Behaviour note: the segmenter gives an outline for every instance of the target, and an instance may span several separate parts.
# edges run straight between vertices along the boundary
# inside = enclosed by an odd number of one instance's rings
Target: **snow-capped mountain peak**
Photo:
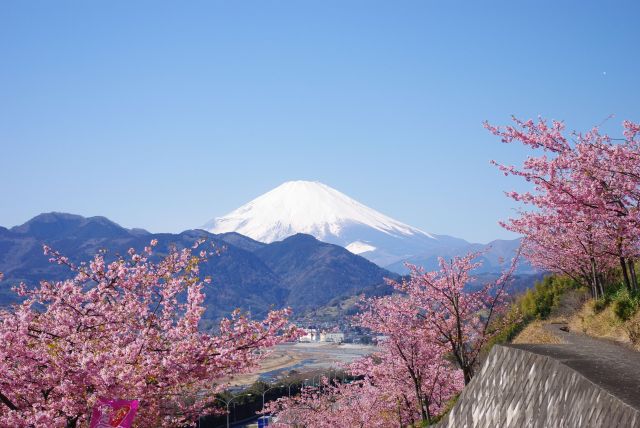
[[[288,181],[224,216],[216,218],[206,224],[203,228],[214,233],[236,232],[266,243],[283,239],[296,233],[306,233],[328,242],[343,241],[338,243],[346,246],[354,240],[344,241],[345,229],[354,227],[371,229],[393,237],[404,237],[419,236],[426,238],[435,239],[432,235],[393,219],[360,203],[346,195],[320,182],[304,181]]]
[[[439,256],[446,257],[464,254],[470,250],[477,251],[485,245],[472,244],[462,239],[444,235],[433,235],[389,217],[320,182],[310,181],[288,181],[224,216],[215,218],[207,223],[202,228],[215,234],[235,232],[266,243],[283,240],[298,233],[309,234],[322,241],[343,246],[352,253],[360,255],[381,266],[400,273],[406,273],[405,261],[437,269]],[[492,257],[488,252],[484,258],[488,261]],[[491,269],[501,270],[491,262]],[[508,243],[518,246],[514,240]]]

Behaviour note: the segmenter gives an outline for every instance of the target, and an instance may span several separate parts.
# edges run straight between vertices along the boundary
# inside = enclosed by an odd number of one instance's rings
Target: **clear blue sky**
[[[541,115],[565,120],[570,128],[586,128],[616,114],[604,127],[617,134],[622,119],[640,120],[640,25],[640,2],[594,1],[469,2],[421,1],[236,1],[212,2],[79,1],[0,1],[0,225],[11,227],[41,212],[58,211],[105,216],[127,227],[143,227],[153,231],[176,231],[195,227],[290,179],[319,180],[382,212],[422,229],[482,242],[508,235],[496,223],[509,215],[512,205],[501,192],[514,186],[488,164],[492,158],[512,163],[526,155],[521,150],[501,144],[481,127],[483,119],[505,124],[512,113],[525,118]]]

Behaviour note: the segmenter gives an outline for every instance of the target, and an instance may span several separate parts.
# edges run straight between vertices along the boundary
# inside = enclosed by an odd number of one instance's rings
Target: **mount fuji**
[[[438,256],[448,256],[466,249],[474,250],[484,246],[480,244],[471,244],[463,239],[429,233],[389,217],[320,182],[302,181],[289,181],[260,196],[228,214],[210,221],[201,228],[216,234],[235,232],[265,243],[279,241],[298,233],[309,234],[322,241],[342,246],[354,253],[364,257],[380,266],[399,272],[405,272],[404,261],[419,261],[423,265],[434,265]]]

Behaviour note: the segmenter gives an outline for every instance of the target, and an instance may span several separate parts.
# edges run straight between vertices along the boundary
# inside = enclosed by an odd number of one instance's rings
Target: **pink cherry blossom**
[[[45,247],[44,251],[56,262],[67,266],[75,273],[75,278],[64,281],[42,281],[37,289],[29,289],[23,284],[14,289],[25,299],[11,310],[0,312],[0,401],[0,426],[22,427],[45,426],[87,426],[90,413],[98,397],[141,400],[135,425],[141,427],[167,427],[191,425],[224,386],[219,379],[253,368],[264,355],[265,348],[296,337],[299,332],[287,320],[290,310],[272,311],[263,321],[252,321],[238,311],[221,321],[215,333],[202,331],[198,326],[204,311],[204,285],[198,277],[198,266],[204,259],[193,255],[189,249],[172,251],[161,261],[153,264],[145,255],[130,251],[127,257],[107,262],[101,252],[90,263],[77,266],[51,248]]]
[[[388,282],[399,292],[390,296],[362,300],[362,312],[354,318],[354,323],[381,336],[377,349],[373,354],[355,361],[345,369],[358,380],[349,384],[336,384],[324,379],[321,386],[305,388],[299,396],[282,398],[270,404],[266,410],[278,416],[278,426],[334,427],[338,426],[369,427],[414,426],[421,421],[430,422],[443,411],[446,403],[470,381],[477,367],[480,351],[490,338],[500,331],[501,324],[495,322],[496,316],[506,308],[506,289],[517,258],[513,262],[511,268],[495,281],[488,282],[475,291],[468,289],[472,280],[471,272],[480,265],[473,261],[478,254],[471,254],[446,262],[440,259],[440,269],[432,273],[410,265],[411,277],[401,282]]]
[[[623,138],[614,139],[594,128],[585,133],[564,134],[564,124],[554,121],[550,124],[543,119],[523,121],[513,118],[515,125],[501,128],[485,124],[486,128],[506,143],[519,142],[533,151],[541,151],[540,156],[527,158],[521,167],[504,165],[494,162],[503,173],[524,178],[534,186],[529,192],[507,192],[508,196],[524,205],[518,216],[501,223],[505,228],[523,235],[523,253],[534,265],[553,272],[563,273],[590,287],[595,298],[603,294],[607,276],[613,267],[620,266],[626,286],[631,290],[638,290],[638,285],[634,264],[640,255],[640,158],[639,125],[628,121],[623,122]]]

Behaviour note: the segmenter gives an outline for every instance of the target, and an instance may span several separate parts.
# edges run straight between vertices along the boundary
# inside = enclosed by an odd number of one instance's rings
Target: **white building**
[[[321,341],[325,342],[329,342],[340,343],[344,342],[344,333],[340,332],[326,332],[328,333],[323,333],[321,336]]]
[[[316,329],[303,329],[305,334],[299,338],[299,342],[303,342],[307,343],[314,342],[325,342],[340,343],[344,342],[344,333],[338,331],[334,332],[320,331]]]
[[[299,342],[315,342],[319,341],[319,337],[318,332],[316,329],[304,329],[302,330],[306,333],[304,335],[299,338]]]

